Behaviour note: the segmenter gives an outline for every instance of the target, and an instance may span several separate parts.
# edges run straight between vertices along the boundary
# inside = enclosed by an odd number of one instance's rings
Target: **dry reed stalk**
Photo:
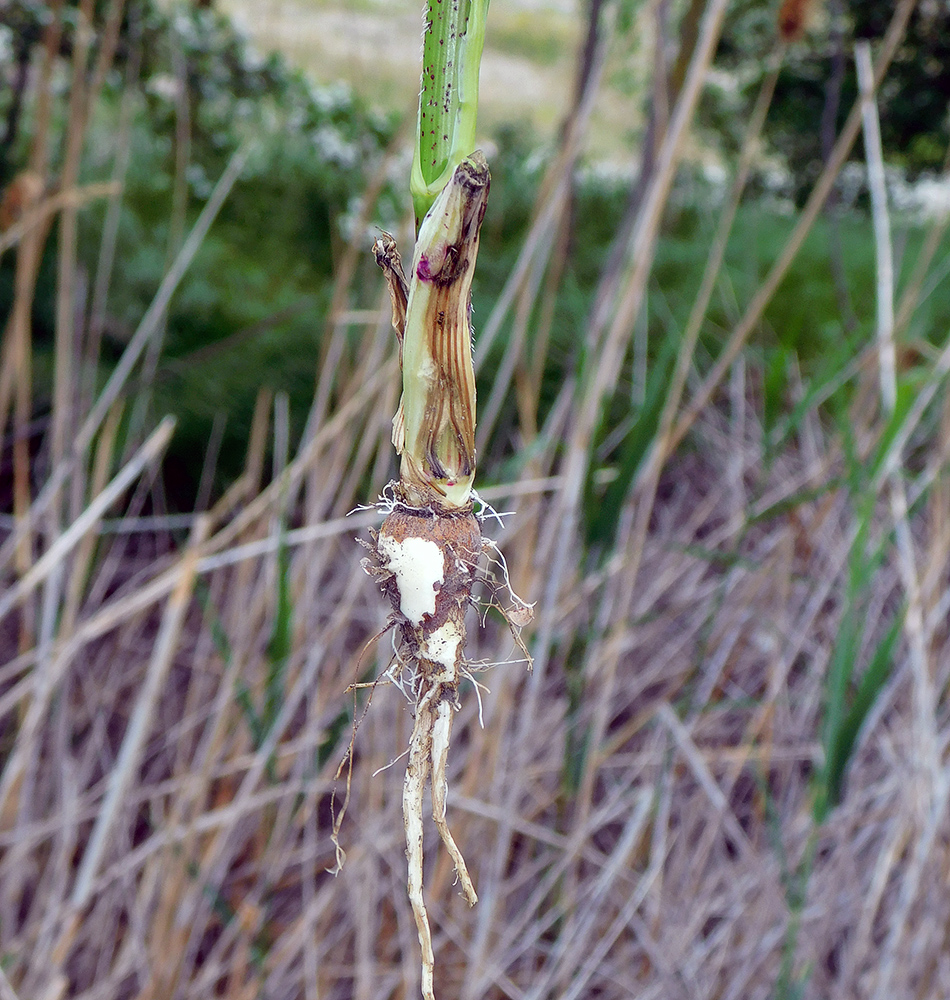
[[[547,568],[536,640],[533,650],[536,666],[534,681],[521,712],[520,725],[524,726],[522,746],[529,726],[534,727],[535,702],[555,640],[556,628],[564,626],[558,599],[569,578],[582,489],[586,478],[591,446],[604,398],[619,376],[632,327],[643,300],[661,215],[684,149],[684,143],[718,40],[726,4],[716,0],[704,12],[695,49],[642,208],[631,243],[636,249],[631,271],[609,309],[592,309],[603,316],[602,325],[586,332],[588,348],[596,363],[590,365],[584,383],[578,387],[574,410],[567,431],[567,443],[563,469],[565,488],[558,497],[555,514],[549,518],[545,537],[540,540],[541,561]],[[511,829],[502,828],[493,862],[496,873],[503,867],[510,848]],[[491,913],[481,913],[478,948],[486,947],[492,919]],[[483,986],[478,979],[470,985],[466,997],[474,997]],[[609,692],[611,685],[609,661],[606,671],[602,691]],[[509,801],[507,812],[513,813],[513,801]]]
[[[78,230],[78,212],[73,206],[66,206],[59,219],[55,316],[55,355],[50,459],[55,465],[63,456],[67,426],[74,425],[77,416],[73,372],[77,328],[76,319],[77,310],[75,277]],[[89,48],[93,35],[91,22],[92,4],[84,0],[77,11],[78,25],[72,52],[72,74],[67,112],[68,122],[60,184],[65,190],[75,187],[78,180],[86,117],[84,81]],[[38,654],[41,661],[47,659],[54,638],[64,582],[71,559],[57,565],[43,585],[38,633]],[[46,536],[56,540],[61,527],[62,501],[58,496],[46,518]]]
[[[56,312],[55,368],[50,461],[57,465],[64,456],[67,429],[76,422],[78,399],[74,391],[73,362],[77,354],[76,293],[75,275],[78,226],[78,209],[83,193],[77,189],[81,156],[90,109],[96,101],[115,50],[121,19],[121,3],[113,1],[109,12],[97,60],[88,89],[86,85],[88,55],[92,37],[92,4],[83,2],[77,12],[79,26],[73,47],[65,151],[58,186],[64,193],[59,230]],[[69,566],[56,566],[43,589],[39,622],[39,655],[41,660],[48,656],[57,626],[63,579]],[[22,220],[37,227],[25,245],[24,250],[37,252],[41,249],[50,217],[45,214],[46,205],[41,204],[31,214],[37,218]],[[30,164],[36,176],[43,178],[47,138],[38,132]],[[61,506],[58,495],[48,517],[47,536],[54,539],[60,534]],[[81,489],[75,490],[76,506],[81,504]],[[18,294],[27,292],[27,284],[20,287]],[[28,290],[31,298],[34,289],[31,283]],[[29,285],[29,273],[23,276]]]
[[[731,333],[727,342],[711,371],[707,375],[674,426],[670,440],[670,447],[677,447],[697,417],[709,403],[713,394],[750,335],[759,322],[765,309],[784,277],[831,192],[834,183],[846,161],[861,128],[862,110],[860,97],[854,104],[830,155],[809,196],[794,229],[781,253]],[[878,60],[874,70],[875,89],[883,79],[899,47],[917,0],[901,0],[895,10],[880,48]]]
[[[30,232],[18,248],[14,276],[14,300],[5,330],[5,341],[10,342],[9,355],[5,350],[4,362],[11,361],[10,368],[15,372],[13,426],[13,491],[14,513],[21,525],[26,518],[30,503],[30,460],[28,426],[32,408],[32,376],[31,309],[44,245],[49,229],[48,223]],[[44,32],[37,96],[34,134],[30,151],[29,172],[45,186],[48,166],[53,98],[52,79],[53,68],[62,33],[62,2],[58,0],[52,4],[51,15]],[[14,545],[15,567],[20,576],[28,571],[32,555],[32,541],[28,528]],[[27,607],[20,623],[20,651],[24,651],[31,643],[34,625],[33,607]],[[0,423],[6,423],[5,401],[0,412]]]
[[[950,796],[950,785],[941,763],[936,713],[937,701],[930,658],[932,635],[925,625],[917,553],[912,534],[902,458],[898,451],[886,485],[894,526],[899,569],[907,604],[904,620],[913,684],[913,727],[916,762],[910,777],[909,801],[914,808],[911,821],[916,837],[911,865],[903,885],[897,911],[882,953],[882,968],[875,995],[876,1000],[893,995],[893,983],[900,945],[905,936],[910,907],[918,892],[919,883]],[[875,241],[877,272],[877,334],[882,418],[893,418],[897,397],[894,304],[894,266],[884,164],[869,42],[861,41],[856,44],[855,57],[861,102],[862,120]]]
[[[557,592],[564,584],[567,546],[557,543],[558,538],[573,538],[578,518],[581,493],[586,476],[591,441],[605,395],[619,376],[622,358],[643,300],[661,215],[683,152],[685,138],[714,53],[725,12],[725,2],[715,0],[705,11],[700,26],[699,39],[692,56],[683,87],[658,157],[657,167],[651,181],[631,243],[636,249],[636,255],[625,285],[618,291],[610,324],[587,333],[588,340],[598,359],[579,392],[574,418],[571,422],[564,469],[567,488],[561,496],[556,517],[551,519],[548,537],[541,545],[550,553],[551,568],[541,606],[551,608],[557,604]],[[554,634],[554,619],[545,613],[539,620],[535,658],[541,673],[544,669]]]
[[[526,354],[528,319],[535,303],[541,282],[550,269],[551,254],[558,245],[557,234],[567,227],[571,200],[571,190],[576,164],[589,129],[590,120],[600,88],[606,57],[606,41],[604,37],[593,53],[591,68],[577,102],[564,128],[564,137],[540,184],[533,211],[533,218],[518,258],[479,337],[476,352],[476,369],[483,363],[511,308],[515,306],[514,324],[479,423],[478,446],[484,449],[494,429],[517,366]],[[552,308],[555,296],[547,300]]]
[[[0,253],[18,245],[26,236],[51,217],[65,208],[80,208],[92,201],[117,195],[121,192],[121,185],[118,181],[96,182],[46,194],[42,186],[37,186],[38,180],[35,175],[31,175],[37,183],[32,183],[32,191],[28,195],[21,213],[17,214],[15,222],[0,231]]]
[[[77,548],[69,579],[60,633],[64,635],[71,635],[76,624],[80,604],[87,584],[97,539],[89,532],[81,540]],[[118,431],[123,411],[122,403],[117,403],[110,412],[104,424],[102,433],[97,441],[92,465],[89,489],[93,496],[100,495],[107,485],[107,477],[113,461]]]
[[[250,151],[250,146],[242,146],[230,159],[171,268],[165,276],[154,298],[93,407],[76,432],[70,453],[54,466],[38,496],[22,512],[15,529],[0,547],[0,568],[7,565],[12,555],[20,549],[37,522],[56,499],[66,480],[85,453],[114,403],[121,393],[154,328],[160,321],[174,292],[202,243],[216,215],[242,170]]]
[[[53,465],[61,461],[65,450],[67,427],[74,424],[73,373],[76,304],[75,297],[78,233],[78,213],[73,204],[64,207],[59,219],[55,324],[55,364],[51,458]],[[74,38],[64,154],[60,183],[64,191],[75,187],[78,181],[89,106],[86,101],[85,83],[89,50],[93,37],[92,23],[93,7],[91,0],[81,0],[77,13],[77,28]],[[60,516],[58,501],[51,510],[50,532],[54,537],[58,531]]]
[[[614,599],[619,608],[629,608],[639,579],[639,561],[643,554],[661,475],[671,453],[668,441],[680,404],[699,334],[724,260],[727,241],[759,145],[760,137],[784,55],[784,46],[779,46],[771,57],[772,67],[763,81],[745,132],[734,179],[720,215],[706,267],[684,331],[674,370],[661,413],[655,438],[627,507],[636,499],[635,513],[621,520],[629,529],[619,532],[621,549],[630,553],[624,575],[619,576]],[[594,730],[595,736],[604,733],[610,710],[612,687],[608,682],[601,687]],[[615,638],[612,642],[605,638],[606,649],[601,651],[595,646],[597,656],[610,656],[615,664],[622,653]],[[588,805],[593,788],[589,779],[582,790],[581,802]],[[606,746],[600,753],[609,756]],[[624,621],[628,615],[622,614],[619,620]],[[595,738],[594,746],[601,741]]]
[[[763,81],[745,132],[733,183],[724,204],[713,240],[711,252],[678,351],[674,371],[660,416],[656,437],[645,463],[643,477],[635,493],[637,504],[633,517],[624,519],[630,526],[629,533],[619,532],[622,548],[631,554],[616,597],[619,608],[630,608],[638,581],[639,560],[642,555],[662,470],[670,454],[669,438],[680,404],[699,334],[724,260],[727,241],[758,148],[761,133],[783,60],[784,47],[780,45],[772,57],[772,67]],[[612,690],[609,682],[602,684],[594,730],[596,747],[601,741],[607,724]],[[582,792],[582,802],[589,802],[592,789],[588,781]],[[607,644],[616,647],[616,638],[608,639]]]
[[[84,414],[90,410],[95,392],[94,372],[99,360],[102,337],[106,325],[108,297],[113,275],[122,209],[122,192],[131,159],[132,145],[132,124],[142,56],[141,27],[140,20],[133,9],[129,15],[128,61],[116,132],[115,152],[110,183],[114,186],[107,203],[90,301],[89,320],[84,356],[86,371],[80,390],[80,412]]]

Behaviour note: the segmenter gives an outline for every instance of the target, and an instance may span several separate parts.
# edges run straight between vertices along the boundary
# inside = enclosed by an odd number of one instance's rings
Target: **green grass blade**
[[[617,524],[617,516],[642,464],[643,460],[655,438],[661,414],[666,401],[669,384],[678,346],[673,337],[669,336],[664,339],[647,384],[644,402],[635,422],[620,447],[617,463],[617,475],[604,492],[602,498],[597,498],[590,484],[588,501],[585,507],[588,517],[588,539],[591,544],[609,544],[614,535]]]
[[[828,807],[832,808],[841,802],[846,768],[852,756],[859,732],[872,707],[891,674],[894,650],[901,631],[904,615],[900,613],[896,615],[888,631],[878,646],[858,685],[850,706],[840,723],[830,746],[826,763],[825,785]]]

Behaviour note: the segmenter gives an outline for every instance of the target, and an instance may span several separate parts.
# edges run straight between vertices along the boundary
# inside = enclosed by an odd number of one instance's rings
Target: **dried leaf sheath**
[[[402,353],[405,330],[409,290],[409,285],[403,270],[401,258],[394,237],[388,233],[384,233],[375,242],[373,249],[377,264],[384,272],[390,292],[392,308],[392,324],[396,332],[399,349],[400,370],[402,367]]]
[[[478,248],[480,227],[486,207],[490,180],[487,162],[478,150],[462,162],[422,223],[412,264],[403,343],[403,397],[395,424],[394,442],[401,457],[401,484],[410,502],[421,507],[440,502],[448,509],[457,509],[468,504],[475,468],[475,382],[471,351],[470,292]]]

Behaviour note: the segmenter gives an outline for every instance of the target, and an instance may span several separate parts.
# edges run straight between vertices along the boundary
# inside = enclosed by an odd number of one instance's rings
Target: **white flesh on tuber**
[[[377,545],[382,565],[393,573],[400,596],[400,611],[413,626],[420,626],[425,615],[435,615],[437,590],[444,580],[444,555],[434,540],[412,537],[399,541],[387,534],[380,532]]]

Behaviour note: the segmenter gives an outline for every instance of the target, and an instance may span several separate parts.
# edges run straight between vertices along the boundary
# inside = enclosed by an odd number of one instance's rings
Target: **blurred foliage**
[[[239,471],[256,393],[263,384],[289,391],[298,430],[312,395],[336,257],[347,240],[364,189],[379,170],[398,123],[365,105],[345,86],[317,87],[277,55],[260,58],[225,17],[206,7],[159,5],[149,0],[128,3],[116,60],[91,123],[81,181],[108,180],[121,142],[128,141],[131,148],[99,376],[106,377],[151,300],[166,269],[230,157],[246,139],[251,141],[251,157],[172,302],[154,394],[154,406],[181,417],[170,457],[197,483],[211,423],[218,412],[229,415],[221,461],[225,479]],[[32,60],[49,15],[46,5],[16,0],[0,13],[0,49],[13,55],[0,78],[0,123],[7,122],[1,170],[9,177],[26,164],[32,134],[26,93],[18,92],[17,53]],[[33,310],[38,371],[52,345],[56,245],[54,229],[45,257]],[[81,255],[84,271],[93,281],[106,207],[102,202],[86,208],[81,217]],[[402,215],[402,194],[385,185],[376,208],[376,222],[391,228]],[[50,186],[55,185],[65,131],[66,101],[57,102]],[[0,261],[0,317],[8,312],[12,293],[13,254]],[[76,6],[67,4],[61,50],[64,82],[75,29]],[[108,4],[96,2],[93,64]],[[132,101],[131,130],[125,139],[119,129],[123,101]],[[40,385],[37,407],[49,401]]]
[[[252,156],[173,300],[151,397],[155,410],[180,416],[171,458],[183,475],[176,504],[189,509],[215,417],[227,414],[218,483],[226,482],[241,469],[255,396],[262,385],[289,393],[294,434],[299,433],[310,407],[338,257],[351,235],[369,245],[374,226],[396,230],[408,211],[407,165],[395,163],[365,233],[354,231],[361,194],[381,169],[399,124],[368,107],[343,86],[317,87],[277,56],[260,58],[224,17],[203,6],[162,6],[142,0],[129,4],[116,63],[92,122],[82,181],[108,179],[120,144],[121,103],[131,101],[130,158],[99,376],[103,380],[139,322],[179,245],[229,158],[245,139],[252,140]],[[652,437],[669,370],[707,256],[717,190],[693,175],[684,177],[667,217],[651,282],[643,359],[627,358],[623,386],[605,414],[593,494],[599,500],[621,497]],[[750,356],[760,367],[768,433],[779,426],[791,398],[790,379],[802,377],[839,388],[823,397],[831,408],[850,390],[839,373],[870,333],[873,315],[865,308],[856,328],[846,333],[828,274],[829,228],[819,223],[771,304]],[[626,182],[585,170],[577,175],[571,247],[556,304],[537,416],[544,421],[569,372],[576,367],[593,295],[628,195]],[[517,261],[549,156],[521,123],[500,129],[492,159],[492,192],[473,289],[476,335]],[[941,133],[939,88],[921,86],[928,72],[939,84],[950,62],[934,63],[948,42],[938,29],[950,7],[949,2],[922,6],[912,25],[914,44],[928,56],[918,64],[904,54],[884,95],[884,139],[910,169],[923,170],[933,161],[920,152]],[[729,245],[725,272],[701,337],[698,365],[710,358],[778,253],[793,223],[766,197],[743,207]],[[815,119],[820,117],[834,34],[826,17],[792,50],[768,133],[804,181],[820,153]],[[745,1],[734,7],[718,60],[734,71],[738,89],[707,102],[705,120],[728,148],[775,31],[774,10]],[[0,123],[12,140],[2,147],[8,174],[27,162],[31,123],[24,107],[17,111],[20,58],[33,59],[48,13],[45,4],[13,0],[0,17]],[[873,259],[867,219],[856,212],[840,219],[841,255],[854,302],[873,303]],[[34,311],[37,376],[50,381],[55,275],[55,229],[42,270]],[[486,480],[510,474],[520,455],[515,404],[511,398],[481,469]],[[92,285],[106,206],[99,202],[81,215],[81,256]],[[937,289],[915,316],[914,339],[950,324],[950,300]],[[888,5],[874,2],[839,18],[849,33],[879,31]],[[376,306],[380,278],[368,252],[361,257],[356,308]],[[0,317],[7,312],[11,294],[13,254],[0,261]],[[478,379],[485,393],[506,342],[499,336]],[[68,3],[61,53],[69,55],[76,7]],[[898,248],[912,265],[920,239],[912,228]],[[901,129],[926,127],[921,139],[905,143]],[[916,101],[926,106],[911,126],[904,119]],[[845,110],[854,93],[850,73],[841,104]],[[101,26],[108,4],[96,2],[96,25]],[[40,385],[36,407],[49,405]],[[635,364],[648,376],[638,384]]]
[[[528,60],[534,64],[548,66],[555,65],[573,39],[574,32],[571,20],[565,17],[560,17],[552,12],[540,18],[530,10],[511,13],[503,25],[494,27],[491,36],[492,47],[497,51]]]
[[[826,4],[803,4],[808,10],[803,37],[789,46],[765,129],[766,139],[787,170],[791,194],[799,204],[821,169],[827,147],[840,130],[858,94],[853,62],[854,43],[858,39],[880,42],[895,11],[892,0],[831,0]],[[928,0],[917,5],[878,97],[884,155],[889,165],[902,168],[909,180],[943,168],[950,132],[950,0]],[[776,38],[776,9],[757,0],[742,0],[731,5],[717,56],[717,66],[728,71],[706,95],[703,111],[709,137],[733,153],[738,147],[748,110],[767,68],[765,58]],[[859,160],[862,154],[859,143],[852,156]]]

